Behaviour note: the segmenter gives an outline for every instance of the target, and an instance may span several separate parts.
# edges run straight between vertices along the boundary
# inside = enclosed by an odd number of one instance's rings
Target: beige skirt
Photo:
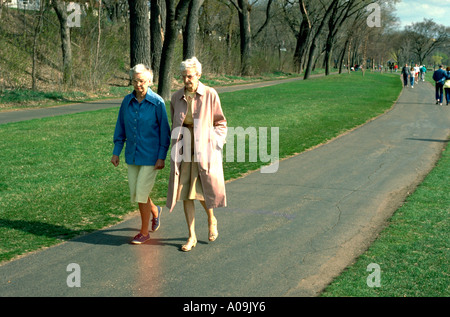
[[[194,136],[193,127],[193,125],[185,126],[190,129],[191,141],[191,162],[182,161],[180,169],[180,176],[178,189],[177,200],[204,200],[203,191],[201,181],[199,176],[198,163],[194,161]]]

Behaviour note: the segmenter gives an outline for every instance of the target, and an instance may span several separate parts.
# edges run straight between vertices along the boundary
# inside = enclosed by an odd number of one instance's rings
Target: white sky
[[[422,22],[424,18],[431,19],[438,24],[441,24],[445,26],[450,27],[450,0],[400,0],[402,1],[396,4],[396,10],[395,15],[399,18],[400,26],[402,30],[404,26],[409,25],[414,22]]]

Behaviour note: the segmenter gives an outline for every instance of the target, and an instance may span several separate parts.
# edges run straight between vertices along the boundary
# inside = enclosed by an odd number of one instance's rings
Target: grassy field
[[[0,261],[7,261],[19,255],[58,243],[84,233],[93,231],[118,222],[125,215],[137,209],[129,202],[125,163],[115,168],[109,162],[113,148],[112,139],[118,108],[0,125],[0,206]],[[401,83],[396,75],[367,74],[363,79],[360,72],[319,78],[252,90],[221,94],[222,105],[230,127],[280,127],[280,157],[290,156],[327,141],[349,129],[359,125],[391,108],[401,90]],[[232,179],[261,166],[262,162],[224,162],[225,179]],[[165,204],[169,169],[165,168],[158,176],[152,198],[156,203]]]

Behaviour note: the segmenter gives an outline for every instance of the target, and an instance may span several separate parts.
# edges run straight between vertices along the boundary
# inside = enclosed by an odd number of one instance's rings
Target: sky
[[[395,15],[399,18],[400,22],[400,28],[403,29],[405,25],[409,25],[414,22],[422,22],[424,18],[431,19],[438,24],[441,24],[445,26],[450,27],[450,0],[403,0],[395,5],[396,9]]]

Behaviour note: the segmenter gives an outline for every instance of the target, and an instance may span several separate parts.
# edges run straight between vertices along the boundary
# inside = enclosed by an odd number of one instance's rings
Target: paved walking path
[[[199,205],[196,224],[199,243],[190,253],[179,251],[188,235],[181,203],[170,215],[164,208],[161,218],[161,227],[147,244],[139,246],[130,245],[129,241],[139,228],[141,222],[137,213],[119,224],[28,255],[0,266],[0,296],[228,296],[315,296],[373,240],[386,220],[399,206],[404,199],[433,167],[450,134],[450,107],[434,105],[434,91],[429,83],[418,83],[414,89],[405,88],[393,109],[380,117],[322,146],[282,161],[276,174],[264,174],[255,172],[227,184],[228,207],[216,210],[219,226],[219,238],[213,243],[208,242],[207,218]],[[71,273],[67,268],[70,263],[79,264],[81,287],[68,287],[67,280]],[[368,272],[361,272],[364,281]]]

